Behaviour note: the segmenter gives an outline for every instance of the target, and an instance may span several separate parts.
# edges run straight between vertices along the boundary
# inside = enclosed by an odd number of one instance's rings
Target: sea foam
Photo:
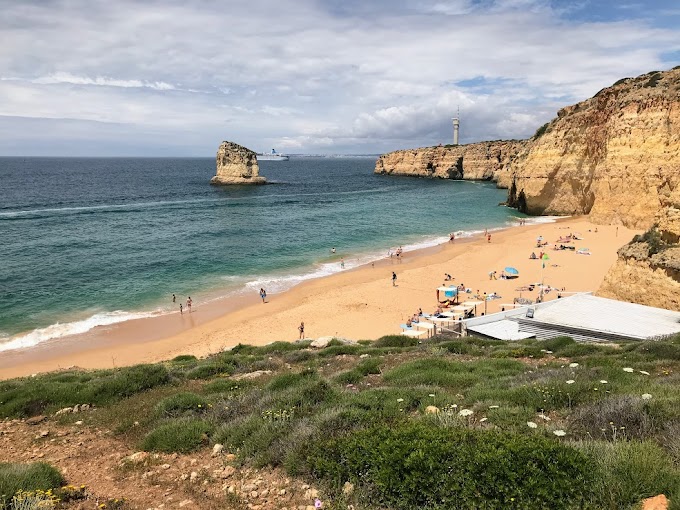
[[[12,336],[4,336],[0,337],[0,352],[17,349],[32,347],[49,340],[74,335],[86,333],[96,327],[110,325],[130,320],[153,317],[162,314],[162,311],[146,312],[136,312],[114,311],[94,314],[89,318],[77,321],[62,323],[58,323],[42,328],[36,329],[28,333]]]

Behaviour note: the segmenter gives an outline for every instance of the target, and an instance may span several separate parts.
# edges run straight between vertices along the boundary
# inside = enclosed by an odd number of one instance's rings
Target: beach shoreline
[[[497,292],[503,299],[488,302],[487,313],[496,311],[519,295],[515,288],[540,281],[542,262],[528,259],[530,251],[540,252],[534,242],[540,234],[550,243],[544,249],[550,257],[543,272],[546,283],[570,292],[597,290],[606,272],[616,259],[616,251],[638,232],[621,227],[589,224],[587,217],[561,218],[551,223],[534,223],[490,231],[492,236],[490,243],[481,235],[406,252],[402,260],[385,258],[323,277],[306,280],[282,293],[269,295],[265,305],[256,293],[220,298],[204,304],[191,313],[172,313],[155,317],[131,320],[105,327],[99,327],[81,335],[51,340],[33,347],[2,352],[0,356],[0,380],[76,366],[84,369],[109,368],[166,360],[181,354],[204,356],[230,348],[239,343],[261,345],[279,340],[292,341],[298,339],[297,326],[304,320],[308,337],[335,336],[356,340],[377,338],[386,334],[398,334],[400,324],[420,308],[429,313],[435,308],[435,288],[442,284],[445,272],[453,275],[455,284],[463,283],[475,293]],[[587,246],[593,255],[585,256],[569,251],[552,251],[553,241],[570,232],[579,232],[584,239],[576,242],[578,247]],[[520,270],[518,280],[488,280],[489,270],[501,272],[508,264]],[[397,287],[392,288],[390,277],[393,270],[398,274]],[[535,300],[536,292],[523,295]]]

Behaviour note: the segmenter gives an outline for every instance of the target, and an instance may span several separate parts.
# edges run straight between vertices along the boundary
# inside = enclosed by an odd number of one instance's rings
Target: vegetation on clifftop
[[[277,343],[262,347],[243,346],[203,360],[186,355],[158,365],[94,372],[69,371],[0,383],[0,411],[4,417],[23,417],[39,413],[53,414],[59,408],[85,402],[98,405],[88,415],[85,426],[110,429],[131,448],[165,452],[209,451],[217,442],[236,455],[235,466],[277,466],[322,488],[323,508],[434,508],[633,509],[641,499],[665,492],[677,510],[680,503],[680,337],[612,346],[577,343],[565,337],[545,341],[527,340],[511,343],[473,338],[461,339],[438,337],[422,343],[400,336],[389,336],[374,342],[346,345],[335,342],[324,349],[311,350],[308,343]],[[86,388],[98,388],[111,382],[122,397]],[[66,424],[81,418],[66,413],[54,419]]]

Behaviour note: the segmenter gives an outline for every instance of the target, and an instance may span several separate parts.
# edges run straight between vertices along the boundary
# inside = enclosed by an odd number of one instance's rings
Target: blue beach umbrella
[[[505,267],[505,269],[504,270],[506,275],[511,276],[518,276],[519,274],[519,272],[516,268],[512,267]]]

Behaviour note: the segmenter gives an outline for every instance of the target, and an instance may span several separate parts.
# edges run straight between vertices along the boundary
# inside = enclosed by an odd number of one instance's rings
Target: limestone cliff
[[[630,243],[619,250],[618,254],[619,258],[606,275],[597,295],[680,311],[680,187],[676,187],[673,193],[662,196],[662,208],[656,219],[656,225],[642,236],[638,236]]]
[[[498,178],[499,183],[509,187],[509,203],[530,214],[589,214],[593,222],[622,224],[632,228],[649,228],[662,209],[662,200],[680,186],[680,66],[669,71],[649,73],[635,78],[624,79],[601,91],[592,98],[559,111],[557,118],[542,128]]]
[[[476,180],[495,180],[500,171],[508,166],[520,149],[524,146],[525,141],[496,141],[454,146],[450,145],[444,146],[395,151],[381,156],[376,162],[375,173],[380,174],[401,175],[432,178]]]
[[[259,176],[259,168],[257,160],[256,153],[244,147],[232,142],[224,141],[218,149],[216,159],[216,175],[210,180],[211,184],[223,185],[240,184],[266,184],[266,178]]]

